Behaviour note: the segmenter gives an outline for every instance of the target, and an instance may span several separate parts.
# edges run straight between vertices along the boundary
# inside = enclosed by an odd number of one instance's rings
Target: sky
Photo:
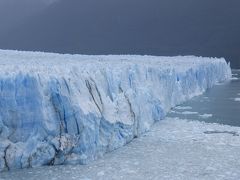
[[[54,0],[0,0],[0,34],[2,34],[6,31],[10,30],[12,28],[20,25],[33,15],[38,13],[49,7],[53,2],[54,4]]]
[[[224,57],[231,62],[233,68],[240,68],[240,10],[240,0],[234,0],[142,0],[42,0],[0,0],[0,49],[10,49],[43,51],[65,53],[96,54],[142,54],[172,56],[179,55],[192,55],[203,56]]]

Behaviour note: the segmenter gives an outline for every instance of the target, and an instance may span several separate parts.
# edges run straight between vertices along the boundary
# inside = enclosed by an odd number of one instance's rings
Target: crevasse
[[[0,171],[46,165],[75,164],[85,164],[101,156],[105,153],[111,151],[124,145],[148,130],[156,122],[164,118],[166,114],[172,107],[200,94],[217,83],[231,79],[231,69],[224,59],[196,57],[192,56],[180,57],[163,57],[128,55],[89,56],[85,55],[63,55],[50,53],[28,52],[10,51],[0,50]]]

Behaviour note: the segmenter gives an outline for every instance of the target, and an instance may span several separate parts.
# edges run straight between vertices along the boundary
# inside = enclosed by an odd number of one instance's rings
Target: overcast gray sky
[[[240,17],[240,0],[123,0],[58,0],[57,2],[49,0],[0,0],[0,48],[7,49],[33,50],[66,53],[101,54],[140,54],[163,55],[195,55],[223,57],[232,62],[233,67],[240,67],[240,25],[239,21]]]
[[[54,2],[57,0],[0,0],[0,33],[2,33],[7,30],[8,30],[13,27],[15,27],[24,22],[29,16],[33,16],[33,15],[38,13],[41,11],[46,8]]]

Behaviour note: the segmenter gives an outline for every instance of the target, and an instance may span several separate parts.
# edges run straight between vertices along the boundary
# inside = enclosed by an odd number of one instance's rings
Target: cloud
[[[38,3],[43,3],[48,5],[56,2],[60,0],[20,0],[22,1],[16,0],[0,0],[0,6],[4,6],[7,5],[21,2],[23,4],[28,3],[26,4],[31,3],[31,4],[33,3],[40,4]]]
[[[52,4],[60,0],[40,0],[47,4]]]

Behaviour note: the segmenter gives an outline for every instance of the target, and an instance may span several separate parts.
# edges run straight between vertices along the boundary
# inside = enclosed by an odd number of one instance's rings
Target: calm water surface
[[[202,95],[194,98],[191,100],[177,107],[172,109],[172,111],[167,115],[170,117],[178,117],[184,119],[193,119],[207,122],[212,123],[216,123],[225,124],[233,126],[240,126],[240,70],[233,70],[233,76],[232,81],[221,84],[219,84],[208,90]]]

